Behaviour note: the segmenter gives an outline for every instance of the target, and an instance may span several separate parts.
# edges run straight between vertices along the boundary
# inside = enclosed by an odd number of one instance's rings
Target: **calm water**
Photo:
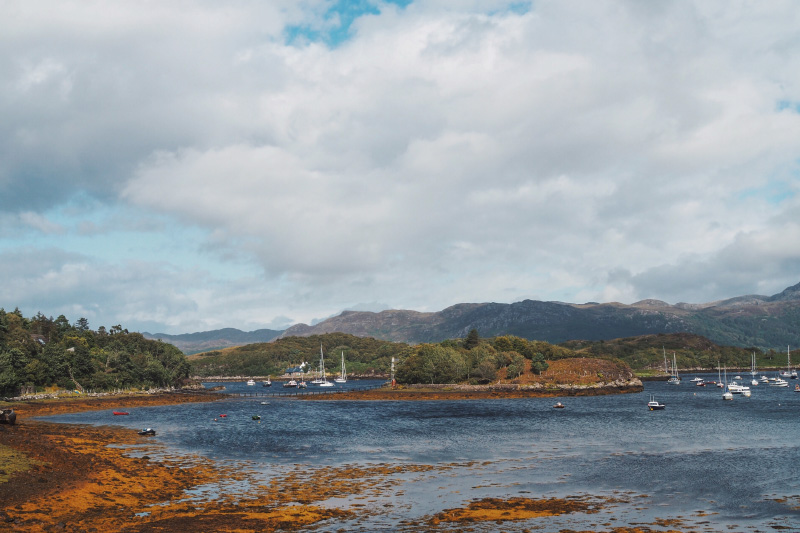
[[[555,399],[413,402],[302,401],[292,398],[245,398],[213,403],[131,409],[129,417],[112,417],[109,410],[53,417],[62,422],[124,425],[132,428],[153,427],[159,432],[155,438],[177,452],[192,452],[221,461],[237,461],[264,478],[285,474],[300,466],[386,463],[448,465],[444,474],[406,476],[390,503],[370,518],[329,527],[368,530],[395,526],[401,519],[419,517],[481,497],[543,497],[585,494],[626,499],[598,515],[577,514],[502,525],[504,530],[531,528],[547,531],[588,528],[606,528],[680,517],[695,531],[773,531],[776,526],[800,531],[800,488],[800,423],[800,393],[761,384],[753,388],[752,397],[723,401],[719,387],[695,387],[686,377],[679,387],[661,382],[646,382],[645,393],[609,396],[560,399],[568,408],[552,409]],[[651,412],[645,407],[652,392],[667,410]],[[227,383],[227,392],[271,390]],[[475,528],[489,531],[498,527],[493,524]],[[254,413],[262,417],[260,424],[251,420]],[[348,387],[371,384],[350,381]]]

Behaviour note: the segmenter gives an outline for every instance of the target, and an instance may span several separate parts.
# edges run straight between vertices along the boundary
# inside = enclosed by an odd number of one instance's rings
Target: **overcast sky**
[[[228,327],[277,329],[322,319],[348,309],[437,311],[458,302],[513,302],[525,299],[632,303],[645,298],[700,303],[746,294],[774,294],[800,281],[800,4],[794,1],[549,1],[449,0],[332,2],[319,0],[181,1],[7,0],[0,2],[0,307],[88,321],[92,328],[119,324],[133,331],[183,333]]]

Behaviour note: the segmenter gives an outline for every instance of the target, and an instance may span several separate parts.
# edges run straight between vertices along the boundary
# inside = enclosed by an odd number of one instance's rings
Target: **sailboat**
[[[335,385],[332,382],[328,382],[326,378],[324,363],[324,357],[322,348],[322,344],[320,347],[320,365],[321,381],[319,384],[320,387],[330,387]]]
[[[320,363],[317,374],[316,378],[311,381],[311,384],[320,385],[324,382],[322,375],[323,366],[324,362],[323,358],[322,345],[320,347]]]
[[[791,365],[790,354],[790,348],[787,344],[787,371],[782,371],[779,373],[781,377],[793,379],[797,379],[797,371],[792,369]]]
[[[341,372],[340,377],[334,379],[335,384],[336,383],[346,383],[347,381],[346,374],[346,370],[343,351],[342,350]]]
[[[725,383],[724,387],[724,391],[722,396],[723,400],[733,400],[733,396],[732,392],[728,389],[727,380],[727,374],[726,369],[725,367],[724,378]]]
[[[672,374],[670,378],[669,378],[667,382],[672,384],[679,385],[681,381],[679,376],[677,367],[676,362],[675,354],[673,351],[673,355]]]
[[[756,363],[756,359],[755,352],[752,353],[751,366],[751,372],[750,372],[752,377],[751,384],[753,386],[757,386],[759,382],[758,381],[755,377],[757,374]]]

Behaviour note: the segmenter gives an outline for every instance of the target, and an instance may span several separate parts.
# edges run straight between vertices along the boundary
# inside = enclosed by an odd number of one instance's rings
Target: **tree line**
[[[127,388],[144,388],[177,386],[189,377],[189,365],[183,353],[176,347],[159,341],[146,340],[140,333],[131,333],[119,324],[107,329],[103,325],[96,330],[91,330],[87,319],[81,317],[73,324],[63,315],[53,319],[40,313],[28,319],[17,309],[9,313],[0,307],[0,396],[14,396],[23,391],[32,392],[51,387],[70,390],[95,390],[100,391]]]
[[[398,383],[456,383],[467,382],[477,384],[493,382],[497,378],[498,370],[505,368],[506,377],[512,379],[520,376],[525,370],[525,359],[531,360],[530,366],[532,373],[539,374],[548,368],[547,358],[551,360],[574,355],[572,351],[563,349],[545,342],[528,340],[513,336],[501,336],[490,339],[481,339],[476,329],[472,329],[464,340],[447,340],[437,344],[422,344],[413,348],[406,359],[399,365],[395,377]]]

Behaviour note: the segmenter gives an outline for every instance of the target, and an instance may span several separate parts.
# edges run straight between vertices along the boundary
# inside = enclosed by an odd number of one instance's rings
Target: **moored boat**
[[[253,386],[255,385],[255,381],[253,379],[249,379],[246,383],[247,386]]]
[[[139,431],[138,432],[139,435],[148,436],[152,436],[156,434],[155,430],[151,428],[146,428]]]
[[[14,425],[16,420],[17,415],[14,410],[9,408],[10,409],[0,409],[0,424]]]
[[[560,408],[565,408],[565,406],[563,403],[559,402],[557,402],[557,403],[553,405],[553,408],[562,409]]]
[[[113,415],[119,416],[122,415],[129,415],[129,412],[117,411],[113,411]]]
[[[661,410],[665,409],[665,404],[662,404],[658,402],[655,398],[653,394],[650,395],[650,400],[647,405],[649,409],[649,410],[653,411],[654,410]]]
[[[283,384],[283,387],[288,388],[296,388],[298,385],[297,381],[296,381],[292,379]]]

